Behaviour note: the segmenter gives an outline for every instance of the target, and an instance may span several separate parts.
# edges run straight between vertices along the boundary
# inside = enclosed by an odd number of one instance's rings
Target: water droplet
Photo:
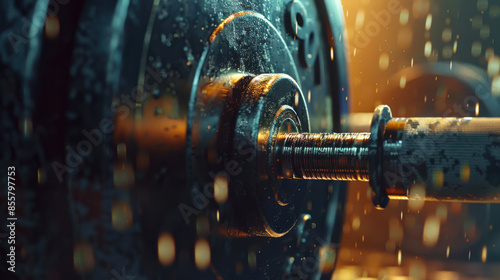
[[[133,219],[132,212],[130,206],[127,202],[114,202],[112,208],[112,226],[117,230],[125,230],[129,228],[132,224]]]
[[[406,86],[406,76],[402,75],[404,76],[401,76],[399,85],[401,89],[404,89]]]
[[[117,154],[118,158],[122,159],[126,159],[126,144],[122,143],[118,143],[117,146]]]
[[[424,48],[424,53],[425,57],[430,57],[430,56],[432,52],[432,45],[431,41],[427,41]]]
[[[217,203],[223,203],[227,200],[228,196],[228,182],[226,176],[222,175],[218,175],[214,180],[214,197]]]
[[[428,14],[426,19],[425,26],[425,30],[429,31],[431,29],[432,23],[432,14]]]
[[[416,211],[420,210],[424,207],[425,199],[424,201],[426,191],[424,186],[421,184],[414,184],[410,189],[409,195],[408,197],[409,201],[408,202],[408,206],[411,210]]]
[[[483,18],[480,16],[474,16],[471,20],[472,24],[472,28],[476,29],[480,29],[483,24]]]
[[[54,39],[58,37],[60,33],[60,24],[59,20],[57,16],[47,16],[47,18],[45,24],[45,32],[47,37],[51,39]]]
[[[500,75],[498,74],[493,78],[492,83],[492,90],[491,88],[492,95],[496,96],[500,96]]]
[[[359,10],[356,16],[355,24],[355,28],[357,29],[361,29],[364,23],[365,17],[365,11],[363,10]]]
[[[359,229],[360,227],[361,220],[360,220],[359,216],[355,215],[353,218],[352,223],[352,227],[353,231],[355,231]]]
[[[172,264],[175,260],[175,243],[172,234],[165,232],[160,235],[158,239],[158,258],[160,263],[164,266],[168,266]]]
[[[319,263],[319,270],[324,274],[328,274],[332,272],[334,268],[335,264],[336,256],[336,252],[334,247],[330,245],[325,245],[320,248],[319,253],[320,258]]]
[[[93,249],[89,242],[77,242],[74,247],[73,256],[74,268],[76,272],[81,273],[85,273],[91,271],[94,267],[94,260]]]
[[[437,217],[433,216],[429,217],[427,217],[427,218],[424,225],[423,234],[423,244],[427,247],[431,247],[435,246],[437,242],[439,237],[440,227],[440,221]]]
[[[409,10],[407,9],[402,9],[400,13],[400,18],[399,20],[401,25],[406,25],[408,23],[409,17]]]
[[[450,42],[452,37],[452,30],[449,28],[444,28],[442,32],[442,38],[443,42]]]
[[[194,254],[196,267],[201,270],[204,270],[208,268],[210,264],[211,260],[211,253],[209,243],[204,239],[200,239],[196,241],[195,245]]]
[[[438,217],[441,221],[445,221],[447,218],[447,205],[443,204],[441,204],[437,207],[436,212],[436,217]]]
[[[442,50],[442,54],[443,58],[448,59],[450,59],[451,58],[453,54],[453,50],[451,46],[447,45],[445,46],[444,46]]]
[[[118,163],[114,165],[113,180],[115,188],[122,189],[127,189],[134,185],[135,179],[135,173],[132,166],[127,162],[123,162],[125,163]]]
[[[483,11],[488,9],[488,0],[477,0],[477,10],[479,11]]]
[[[488,61],[487,72],[490,77],[492,77],[500,73],[500,57],[494,55],[490,57]]]
[[[489,10],[489,15],[491,18],[495,18],[500,17],[500,6],[496,5],[492,5]]]
[[[256,267],[256,255],[254,251],[253,250],[249,250],[248,253],[247,260],[248,258],[248,263],[250,268],[255,269]]]
[[[483,39],[487,39],[490,35],[490,27],[487,25],[483,25],[480,30],[480,38]]]
[[[482,49],[482,43],[478,41],[475,41],[472,45],[471,50],[471,54],[473,57],[477,57],[481,55]]]
[[[483,246],[481,256],[481,260],[484,264],[487,260],[487,247],[485,246]]]
[[[385,70],[388,69],[389,63],[389,55],[385,53],[384,53],[380,55],[379,60],[379,67],[381,70]]]

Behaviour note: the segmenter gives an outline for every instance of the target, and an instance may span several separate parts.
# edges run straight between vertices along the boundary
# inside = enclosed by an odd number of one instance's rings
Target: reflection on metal
[[[500,145],[500,119],[462,118],[399,118],[391,119],[390,112],[387,106],[379,106],[372,122],[372,133],[334,134],[289,133],[279,137],[276,157],[279,164],[278,178],[344,180],[368,181],[369,177],[376,198],[381,196],[382,200],[374,200],[375,205],[386,206],[388,201],[380,204],[376,201],[383,201],[384,196],[399,198],[410,197],[409,207],[415,210],[422,209],[424,198],[434,200],[490,202],[500,203],[500,178],[497,173],[500,163],[499,153]],[[388,117],[379,123],[377,120],[378,112],[388,112]]]
[[[279,178],[322,179],[327,180],[364,181],[368,181],[368,144],[370,133],[354,133],[320,134],[291,133],[278,136],[278,143],[281,153],[276,155],[277,163],[283,167],[287,166],[287,169],[280,170]]]
[[[236,18],[245,15],[250,15],[260,16],[259,14],[247,11],[242,11],[231,15],[222,21],[222,23],[216,28],[212,34],[209,39],[209,42],[212,43],[216,37],[224,28],[229,23]]]

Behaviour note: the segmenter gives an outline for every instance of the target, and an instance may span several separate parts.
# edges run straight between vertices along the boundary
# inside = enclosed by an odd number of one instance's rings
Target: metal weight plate
[[[228,87],[231,75],[245,75],[250,78],[262,74],[284,73],[293,78],[299,87],[309,114],[311,132],[342,131],[342,118],[347,112],[348,85],[341,1],[201,1],[177,2],[157,0],[151,1],[87,1],[80,3],[58,1],[59,9],[48,22],[57,18],[60,29],[54,39],[47,21],[37,46],[30,37],[28,46],[34,49],[32,56],[18,57],[20,64],[33,63],[34,77],[19,71],[14,78],[2,74],[3,89],[11,80],[35,90],[33,109],[15,109],[3,125],[12,136],[4,141],[17,153],[7,156],[3,164],[16,163],[21,169],[19,177],[24,187],[18,195],[25,195],[23,218],[28,223],[20,225],[21,243],[26,245],[21,263],[38,269],[23,269],[18,276],[57,279],[81,277],[92,279],[133,277],[140,279],[329,279],[334,267],[342,228],[345,191],[343,183],[313,182],[303,188],[305,198],[299,209],[297,222],[283,226],[292,228],[281,237],[232,235],[226,231],[234,221],[226,218],[238,201],[217,201],[213,193],[222,183],[216,179],[219,172],[239,171],[238,164],[229,167],[224,148],[217,144],[226,121],[223,114],[230,104],[226,103],[238,89]],[[25,9],[45,14],[48,1],[38,1]],[[244,146],[239,147],[242,154],[252,156],[251,150]],[[24,131],[32,133],[28,137],[14,145]],[[19,90],[15,88],[5,91],[11,94]],[[33,112],[24,116],[16,111]]]

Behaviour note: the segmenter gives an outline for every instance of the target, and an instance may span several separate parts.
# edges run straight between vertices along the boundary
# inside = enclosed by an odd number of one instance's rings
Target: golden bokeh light
[[[175,261],[176,251],[175,242],[173,237],[171,233],[165,232],[160,234],[158,238],[158,259],[161,265],[165,266],[169,266]]]
[[[205,270],[206,269],[210,266],[211,260],[211,255],[210,246],[207,240],[203,239],[200,239],[196,241],[194,248],[194,255],[196,267],[201,270]]]

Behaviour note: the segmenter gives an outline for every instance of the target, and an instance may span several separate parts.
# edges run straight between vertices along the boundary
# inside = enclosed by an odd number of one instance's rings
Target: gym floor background
[[[390,105],[395,116],[497,116],[481,108],[481,104],[470,103],[472,94],[452,90],[453,86],[433,75],[419,85],[408,86],[411,81],[408,74],[435,61],[450,67],[452,73],[461,65],[487,76],[491,82],[492,96],[500,97],[499,57],[500,49],[495,41],[500,32],[500,1],[483,0],[449,1],[418,0],[406,1],[343,0],[343,4],[349,41],[350,71],[352,85],[351,112],[369,112],[383,100]],[[500,272],[500,243],[500,220],[496,214],[500,209],[497,205],[403,201],[391,200],[386,211],[377,211],[372,207],[368,186],[360,183],[350,183],[340,252],[334,279],[498,279]],[[400,12],[396,14],[390,12],[390,5],[400,5]]]

